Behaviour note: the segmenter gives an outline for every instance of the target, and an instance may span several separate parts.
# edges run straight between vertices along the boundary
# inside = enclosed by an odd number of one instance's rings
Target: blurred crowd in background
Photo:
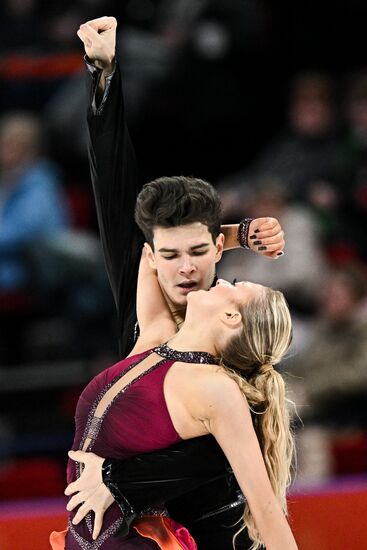
[[[242,250],[226,252],[217,273],[224,278],[256,281],[284,291],[294,318],[294,341],[289,358],[282,366],[300,417],[294,419],[298,450],[298,482],[310,482],[338,475],[367,473],[367,188],[367,68],[363,55],[363,24],[367,6],[355,0],[330,12],[314,14],[307,2],[284,2],[282,8],[269,1],[224,0],[78,0],[56,3],[43,0],[3,0],[0,9],[0,281],[0,499],[62,494],[66,453],[71,443],[75,403],[81,388],[95,372],[110,365],[118,357],[114,307],[102,259],[88,167],[84,55],[75,31],[83,21],[104,15],[114,15],[118,21],[118,56],[123,74],[129,124],[143,181],[164,175],[188,174],[207,179],[217,187],[223,201],[224,223],[234,223],[245,217],[277,216],[286,234],[286,256],[274,262]],[[353,35],[341,50],[338,41],[351,25]]]

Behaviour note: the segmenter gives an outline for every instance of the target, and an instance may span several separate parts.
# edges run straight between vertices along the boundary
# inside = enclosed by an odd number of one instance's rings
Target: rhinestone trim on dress
[[[102,422],[102,418],[94,416],[91,421],[89,427],[87,435],[87,438],[91,438],[89,439],[94,440],[96,439],[100,429]]]
[[[171,348],[166,344],[161,344],[153,349],[153,351],[163,357],[170,360],[179,361],[189,363],[214,364],[218,364],[220,359],[213,356],[213,355],[207,352],[193,351],[181,351],[175,350]]]
[[[75,530],[74,526],[70,520],[68,522],[68,528],[70,532],[79,545],[82,550],[98,550],[106,540],[116,533],[124,521],[123,518],[119,518],[113,523],[99,536],[97,540],[90,542],[86,540]]]

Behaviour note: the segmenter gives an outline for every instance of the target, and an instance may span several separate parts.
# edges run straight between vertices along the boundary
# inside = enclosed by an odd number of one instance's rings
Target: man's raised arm
[[[115,58],[116,29],[117,25],[116,19],[112,17],[101,17],[81,25],[78,34],[85,47],[88,76],[88,103],[89,153],[91,175],[96,203],[97,214],[105,262],[118,313],[118,325],[121,357],[127,355],[133,345],[133,333],[135,321],[135,305],[136,287],[141,249],[144,241],[143,236],[134,221],[134,209],[140,186],[135,157],[126,122],[120,70]]]

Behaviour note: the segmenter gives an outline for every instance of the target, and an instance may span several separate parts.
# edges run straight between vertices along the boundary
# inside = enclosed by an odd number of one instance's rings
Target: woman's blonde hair
[[[285,299],[282,293],[269,288],[264,288],[263,295],[240,308],[243,321],[243,329],[240,334],[231,339],[221,354],[221,363],[228,375],[236,381],[248,401],[252,414],[254,426],[261,448],[271,485],[285,513],[287,512],[286,492],[291,480],[291,468],[294,451],[294,444],[290,424],[290,417],[283,378],[273,367],[281,360],[288,349],[292,339],[292,329],[290,313]],[[252,550],[258,549],[263,544],[249,508],[246,503],[243,520],[245,524],[234,537],[234,543],[237,535],[246,527],[253,542]]]

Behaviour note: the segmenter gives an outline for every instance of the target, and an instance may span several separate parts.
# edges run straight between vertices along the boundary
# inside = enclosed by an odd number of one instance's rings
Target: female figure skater
[[[212,286],[216,264],[220,255],[219,244],[220,222],[216,223],[216,214],[220,209],[219,198],[215,199],[209,184],[188,178],[163,178],[165,185],[151,182],[145,186],[145,199],[140,199],[140,215],[134,223],[134,209],[141,184],[126,123],[119,64],[111,61],[115,54],[116,19],[104,16],[81,26],[78,33],[84,44],[87,56],[88,116],[91,172],[103,250],[110,281],[117,308],[120,357],[125,358],[134,346],[139,332],[136,320],[136,286],[141,248],[145,239],[157,252],[157,276],[179,324],[184,317],[187,299],[176,283],[193,280],[195,284],[191,291]],[[104,485],[100,485],[101,471],[96,455],[79,451],[71,457],[85,461],[83,473],[67,490],[74,493],[83,487],[78,496],[83,504],[76,517],[81,519],[81,510],[89,512],[91,503],[95,514],[94,528],[98,531],[98,525],[102,525],[102,515],[107,506],[106,498],[113,502],[111,493],[123,509],[125,522],[119,530],[125,532],[133,516],[132,509],[137,513],[149,504],[164,502],[170,515],[189,528],[200,548],[230,548],[237,527],[233,527],[241,517],[244,499],[224,456],[212,435],[182,441],[163,450],[140,454],[124,460],[106,459],[103,470]],[[274,256],[284,248],[283,232],[275,219],[253,220],[248,226],[249,234],[256,234],[256,240],[248,239],[246,244],[259,253]],[[194,237],[187,225],[198,221],[209,227]],[[161,257],[159,248],[176,248],[176,259]],[[227,234],[224,247],[239,246],[241,242]],[[248,548],[244,531],[237,539],[237,548]],[[95,478],[91,479],[90,460],[95,458],[98,465]],[[207,254],[199,252],[195,246],[205,241],[209,244]],[[171,227],[175,232],[173,242],[171,236],[161,235]],[[99,493],[92,493],[94,480],[99,487]],[[132,505],[127,515],[126,498]],[[154,204],[149,198],[151,192],[155,198]],[[259,242],[266,251],[260,251]],[[130,482],[139,479],[139,485]],[[157,228],[160,236],[158,247]],[[139,220],[144,222],[145,230]]]
[[[293,446],[285,400],[283,378],[273,369],[287,350],[291,340],[291,320],[283,295],[277,291],[250,283],[230,284],[221,280],[209,291],[199,291],[188,294],[186,319],[179,333],[162,294],[148,253],[143,255],[138,278],[137,311],[141,333],[136,345],[128,357],[95,377],[81,395],[76,412],[76,431],[73,448],[119,459],[169,446],[181,440],[212,434],[225,453],[246,499],[243,525],[247,527],[256,549],[262,543],[270,550],[293,550],[297,547],[286,518],[286,488],[289,482]],[[114,536],[122,522],[120,507],[114,504],[106,511],[100,535],[94,540],[92,514],[76,525],[72,524],[76,511],[72,510],[65,536],[53,534],[51,538],[53,548],[104,550],[143,548],[158,549],[195,549],[196,545],[189,533],[167,516],[164,508],[146,511],[140,520],[135,521],[128,536],[123,539]],[[79,464],[69,460],[68,483],[80,476]],[[68,509],[75,508],[71,498]]]

